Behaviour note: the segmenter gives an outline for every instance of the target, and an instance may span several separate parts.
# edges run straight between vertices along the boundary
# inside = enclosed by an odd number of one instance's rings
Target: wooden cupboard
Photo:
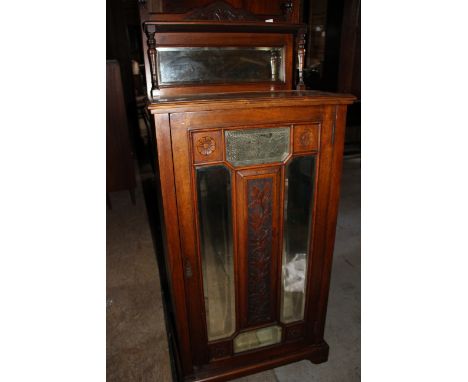
[[[216,5],[189,12],[182,21],[146,21],[143,26],[147,42],[146,73],[150,111],[154,118],[163,247],[168,288],[169,328],[179,378],[184,380],[211,381],[226,380],[303,359],[318,363],[328,360],[328,346],[323,338],[336,223],[347,105],[353,102],[354,96],[306,91],[302,78],[305,38],[305,25],[280,22],[268,23],[253,19],[245,11],[223,7],[223,14],[237,15],[238,20],[192,20],[193,14],[217,16]]]
[[[328,347],[323,337],[336,223],[347,104],[353,101],[353,97],[307,91],[283,91],[277,92],[192,96],[179,100],[160,101],[149,106],[155,120],[167,273],[170,277],[170,298],[174,313],[176,355],[182,375],[188,380],[224,380],[302,359],[308,359],[315,363],[327,361]]]

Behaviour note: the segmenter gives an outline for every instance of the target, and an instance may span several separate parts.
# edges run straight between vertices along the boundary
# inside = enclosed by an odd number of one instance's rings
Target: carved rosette
[[[308,147],[311,142],[310,132],[306,131],[300,135],[299,141],[301,146],[304,147]]]
[[[272,178],[266,178],[262,179],[256,179],[248,181],[248,250],[247,254],[248,258],[248,315],[247,319],[249,324],[254,324],[271,320],[271,287],[270,283],[271,277],[272,235],[272,192],[273,182]]]
[[[210,155],[215,151],[216,147],[215,141],[212,137],[206,136],[203,137],[199,139],[198,140],[196,146],[198,152],[202,155],[206,156]]]

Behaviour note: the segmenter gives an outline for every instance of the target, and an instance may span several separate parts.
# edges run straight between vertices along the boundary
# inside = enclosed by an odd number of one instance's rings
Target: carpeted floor
[[[111,193],[112,210],[107,210],[107,364],[107,382],[114,382],[157,382],[172,381],[171,370],[158,270],[146,210],[140,179],[138,179],[138,187],[136,191],[136,204],[132,205],[128,191]]]
[[[107,382],[123,382],[172,381],[170,361],[158,269],[141,182],[139,178],[136,193],[136,205],[132,205],[128,191],[111,194],[112,209],[107,212]],[[253,382],[269,381],[274,382],[316,381],[325,382],[360,382],[360,158],[347,158],[344,162],[341,197],[325,338],[330,346],[329,362],[316,366],[306,360],[235,380]]]

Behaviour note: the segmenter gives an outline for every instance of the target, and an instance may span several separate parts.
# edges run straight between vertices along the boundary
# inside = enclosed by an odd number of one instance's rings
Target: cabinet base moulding
[[[305,347],[301,350],[294,352],[294,354],[287,354],[262,361],[254,361],[250,364],[246,364],[236,368],[229,367],[225,371],[218,369],[207,372],[200,372],[194,375],[188,376],[183,381],[202,382],[216,382],[227,381],[244,376],[275,368],[287,364],[304,360],[308,360],[315,364],[325,363],[328,359],[329,351],[328,343],[324,342],[319,345],[309,346]]]

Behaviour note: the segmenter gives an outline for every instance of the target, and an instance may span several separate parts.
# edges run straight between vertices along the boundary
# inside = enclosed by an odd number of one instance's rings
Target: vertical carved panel
[[[248,180],[248,250],[247,254],[248,258],[248,323],[253,324],[271,320],[271,303],[270,299],[271,287],[270,283],[271,277],[272,245],[272,178]]]
[[[277,321],[278,292],[278,279],[277,275],[280,252],[278,235],[280,222],[281,166],[274,167],[240,170],[236,172],[236,185],[238,244],[238,266],[239,320],[239,327],[242,329]]]

